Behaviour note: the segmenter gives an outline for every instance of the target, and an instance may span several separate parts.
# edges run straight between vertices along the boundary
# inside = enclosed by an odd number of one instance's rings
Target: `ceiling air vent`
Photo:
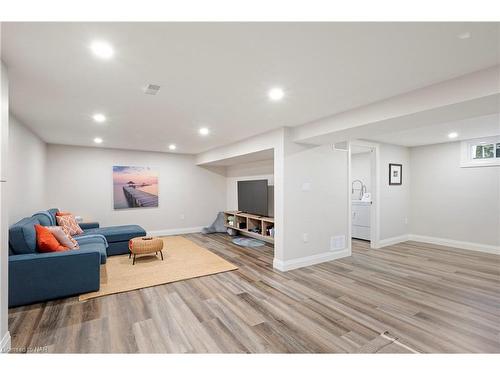
[[[160,88],[160,86],[158,85],[150,84],[144,89],[145,94],[152,95],[156,95],[158,92]]]

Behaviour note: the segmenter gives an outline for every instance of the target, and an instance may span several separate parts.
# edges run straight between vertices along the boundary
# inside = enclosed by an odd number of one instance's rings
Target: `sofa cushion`
[[[37,218],[32,217],[30,218],[25,218],[14,224],[9,228],[9,244],[10,248],[14,254],[28,254],[36,252],[36,236],[35,225],[40,223]]]
[[[84,230],[84,231],[88,229],[99,228],[100,226],[98,222],[80,222],[78,223],[82,230]]]
[[[92,251],[90,250],[99,251],[100,255],[100,264],[105,264],[106,262],[107,256],[106,251],[106,247],[102,242],[98,242],[90,243],[91,242],[80,245],[80,250],[85,250]]]
[[[46,227],[49,226],[55,225],[53,222],[53,218],[51,214],[47,211],[39,211],[31,216],[39,220],[40,224],[41,225]]]
[[[105,236],[108,242],[118,242],[127,241],[131,239],[131,238],[145,236],[146,234],[145,230],[141,227],[137,225],[125,225],[121,226],[115,226],[99,228],[94,228],[83,231],[85,235],[90,234],[100,234]]]
[[[47,211],[52,218],[52,224],[50,225],[57,225],[56,217],[56,213],[60,211],[56,208],[50,208],[52,209],[48,209]]]
[[[108,243],[105,237],[101,235],[97,234],[82,234],[84,235],[75,236],[74,239],[78,242],[80,249],[84,248],[85,249],[91,249],[98,250],[101,255],[101,264],[106,263],[106,259],[107,253]]]
[[[128,254],[130,253],[128,243],[128,241],[122,241],[120,242],[110,242],[108,247],[106,251],[108,256],[113,256],[117,255]]]

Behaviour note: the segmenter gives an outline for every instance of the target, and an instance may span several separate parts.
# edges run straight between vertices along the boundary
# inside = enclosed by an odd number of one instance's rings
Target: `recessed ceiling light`
[[[106,117],[102,114],[101,113],[97,113],[92,116],[95,122],[102,123],[106,121]]]
[[[457,37],[462,40],[469,39],[471,37],[471,33],[469,32],[465,32],[458,34],[458,36]]]
[[[169,150],[173,151],[176,150],[176,146],[175,144],[171,144],[168,146]]]
[[[284,91],[282,88],[276,87],[271,89],[270,89],[268,93],[268,96],[271,101],[279,101],[283,99],[285,95]]]
[[[97,138],[94,138],[94,143],[99,144],[101,144],[103,141],[103,139],[99,137],[95,137]]]
[[[105,59],[109,59],[114,56],[114,51],[111,45],[108,43],[104,41],[93,41],[90,46],[90,48],[95,55],[100,58]]]
[[[448,136],[450,139],[454,139],[454,138],[458,137],[458,133],[456,132],[452,132],[448,134]]]
[[[199,129],[199,133],[200,135],[204,135],[204,136],[209,134],[209,129],[205,127],[203,127]]]

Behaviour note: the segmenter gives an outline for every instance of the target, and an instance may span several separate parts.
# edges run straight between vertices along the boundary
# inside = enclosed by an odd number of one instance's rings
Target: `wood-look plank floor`
[[[258,248],[243,248],[233,245],[225,234],[208,235],[194,234],[187,237],[237,265],[239,270],[79,302],[73,298],[11,309],[9,313],[9,325],[12,337],[12,347],[18,350],[38,348],[52,352],[88,352],[237,353],[343,353],[472,352],[500,352],[500,257],[492,255],[413,242],[408,242],[377,250],[370,250],[367,243],[355,240],[351,257],[283,273],[272,269],[273,248],[269,246]],[[380,335],[385,332],[397,341],[393,342]]]

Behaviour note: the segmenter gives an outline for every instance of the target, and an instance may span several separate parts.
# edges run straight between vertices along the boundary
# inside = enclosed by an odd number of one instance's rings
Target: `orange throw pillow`
[[[72,214],[69,212],[58,212],[57,211],[56,216],[67,216]]]
[[[83,233],[83,231],[80,227],[76,221],[74,216],[70,214],[71,215],[60,216],[56,216],[57,224],[62,227],[66,228],[71,236],[78,235]]]
[[[35,225],[37,245],[38,250],[43,253],[52,252],[56,252],[68,250],[68,248],[61,245],[52,233],[46,228],[42,226],[37,224]]]

